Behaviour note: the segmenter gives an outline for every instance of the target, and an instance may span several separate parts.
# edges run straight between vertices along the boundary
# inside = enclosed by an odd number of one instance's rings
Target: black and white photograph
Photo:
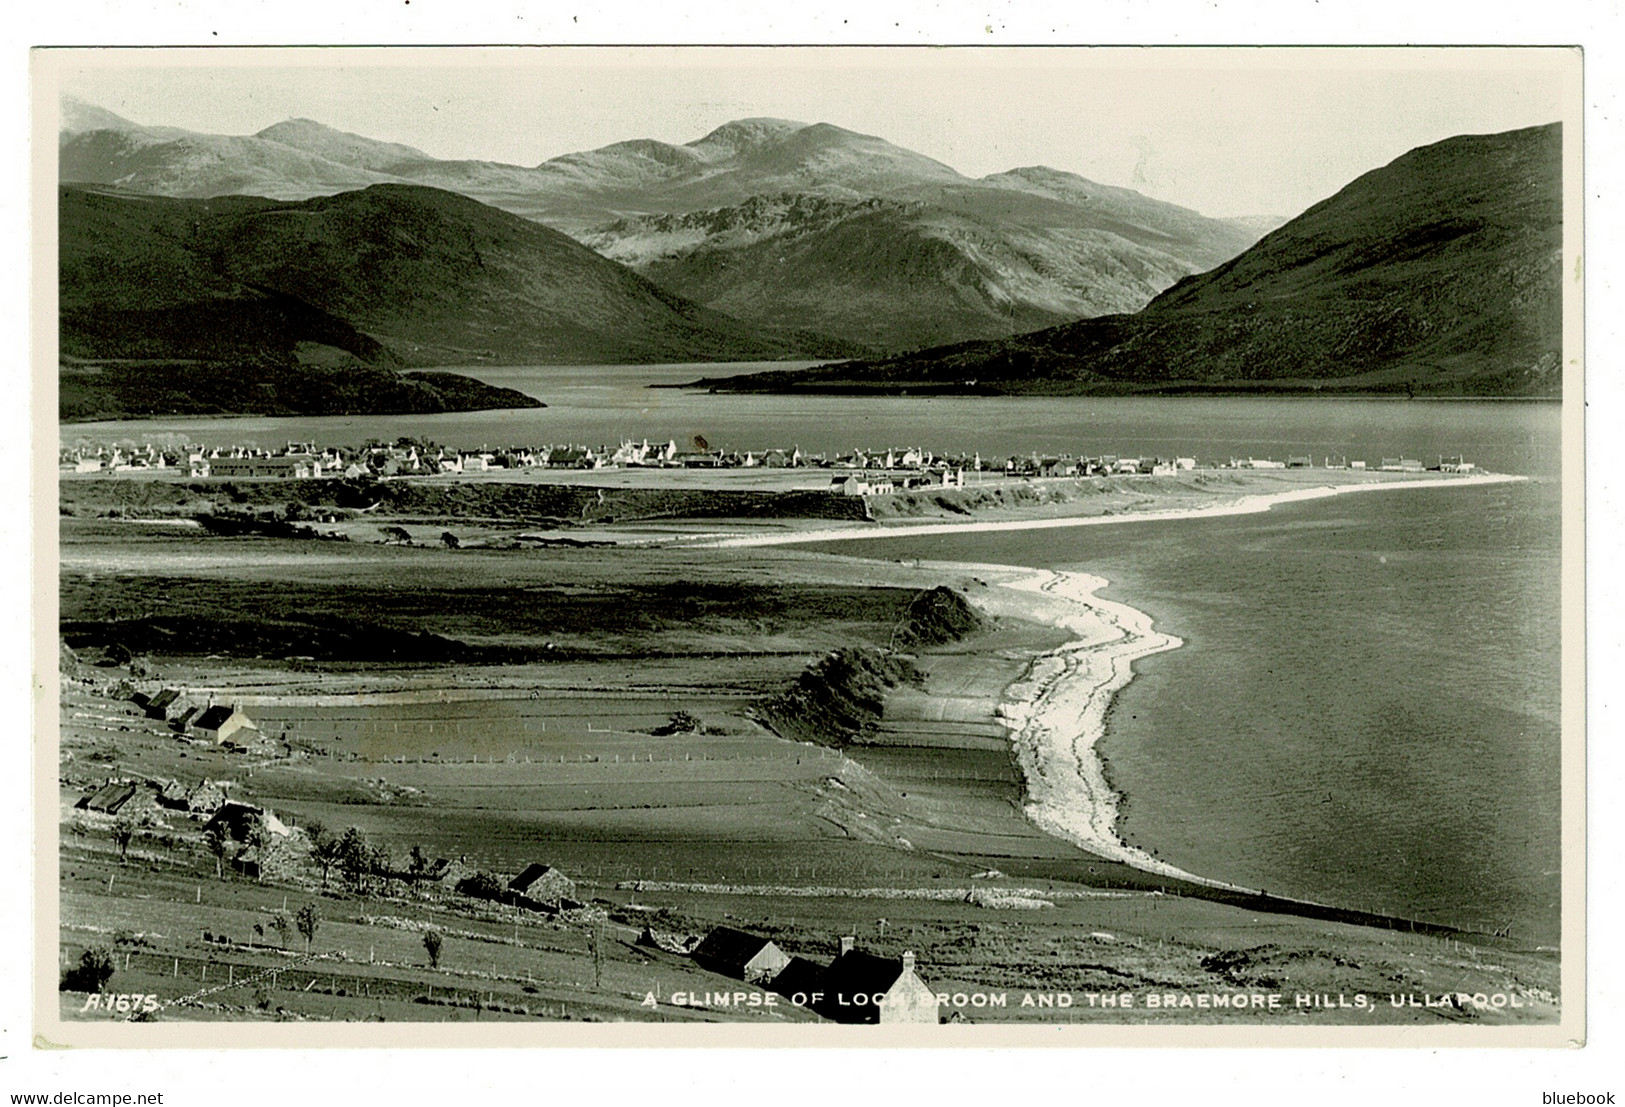
[[[33,50],[35,285],[35,425],[57,465],[38,481],[35,637],[35,1033],[59,1044],[132,1050],[174,1046],[1258,1044],[1561,1045],[1585,1039],[1581,248],[1582,52],[1570,47],[482,47]]]

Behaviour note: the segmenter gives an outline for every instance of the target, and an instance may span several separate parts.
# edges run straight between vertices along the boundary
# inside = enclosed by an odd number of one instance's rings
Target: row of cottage
[[[674,441],[651,443],[647,441],[624,441],[616,447],[567,444],[458,451],[434,446],[410,445],[319,448],[313,443],[291,443],[277,450],[236,447],[136,448],[80,446],[60,452],[60,468],[79,473],[171,473],[192,478],[274,478],[293,479],[407,476],[544,468],[582,470],[613,468],[824,468],[906,470],[984,468],[981,458],[941,458],[921,449],[856,450],[832,459],[823,454],[810,455],[795,447],[740,451],[696,447],[681,450]]]
[[[707,970],[770,990],[835,1022],[865,1024],[939,1023],[940,997],[918,975],[913,951],[892,959],[856,948],[854,936],[841,937],[838,954],[827,964],[785,953],[771,940],[726,926],[713,928],[689,953],[695,962]],[[644,944],[653,944],[645,934]]]
[[[608,468],[818,468],[915,474],[906,478],[875,477],[867,494],[901,490],[923,484],[962,485],[965,472],[994,472],[1010,476],[1079,477],[1138,474],[1171,475],[1198,467],[1195,457],[1144,457],[1049,455],[1010,456],[1001,462],[975,454],[946,456],[916,447],[853,451],[833,457],[805,454],[798,447],[739,452],[706,448],[679,449],[674,441],[651,444],[646,439],[612,448],[568,444],[461,451],[415,444],[318,449],[314,443],[291,443],[276,451],[237,447],[166,449],[151,445],[126,451],[121,447],[78,447],[61,451],[60,468],[78,473],[172,473],[193,478],[256,478],[291,479],[384,477],[534,469],[598,470]],[[1316,467],[1312,456],[1294,455],[1283,460],[1231,457],[1225,468],[1279,469]],[[1383,458],[1379,468],[1385,471],[1424,471],[1420,459],[1401,457]],[[1475,468],[1461,457],[1440,457],[1435,470],[1466,473]],[[1321,468],[1367,469],[1367,461],[1327,457]]]

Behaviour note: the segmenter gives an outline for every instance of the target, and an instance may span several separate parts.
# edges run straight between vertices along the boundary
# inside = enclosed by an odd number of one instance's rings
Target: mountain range
[[[363,378],[372,381],[386,412],[535,404],[528,397],[443,373],[433,379],[435,396],[423,394],[426,378],[398,378],[396,368],[487,363],[576,363],[781,358],[792,350],[820,349],[817,338],[774,337],[672,294],[557,231],[453,193],[421,186],[377,185],[297,202],[234,196],[206,199],[166,198],[76,186],[59,188],[59,341],[64,364],[63,418],[200,410],[337,412],[367,409]],[[210,399],[188,402],[185,395],[200,388]],[[310,396],[301,396],[301,371],[308,379]],[[346,384],[344,372],[364,374]]]
[[[437,159],[409,146],[348,134],[309,120],[288,120],[249,136],[210,135],[136,124],[93,105],[68,100],[62,109],[60,180],[159,196],[207,198],[236,194],[297,201],[385,184],[411,184],[451,191],[564,232],[679,296],[776,335],[799,334],[788,353],[804,355],[886,353],[964,339],[1006,336],[1083,317],[1136,310],[1179,278],[1220,264],[1252,243],[1279,219],[1209,219],[1185,208],[1038,166],[972,179],[935,160],[883,140],[828,124],[769,119],[740,119],[684,145],[639,138],[522,167],[485,161]],[[709,360],[738,356],[719,346]]]
[[[1562,132],[1559,123],[1495,134],[1459,136],[1418,148],[1359,178],[1223,264],[1175,283],[1138,312],[1090,318],[1005,339],[953,344],[888,358],[703,383],[724,390],[967,390],[1002,393],[1357,390],[1458,395],[1558,395],[1561,390],[1562,322]]]

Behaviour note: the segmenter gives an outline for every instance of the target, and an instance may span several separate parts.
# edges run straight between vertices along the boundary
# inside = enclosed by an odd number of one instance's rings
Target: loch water
[[[1135,662],[1135,678],[1115,697],[1099,750],[1122,801],[1119,836],[1186,871],[1283,895],[1474,929],[1501,930],[1528,944],[1556,945],[1559,926],[1560,621],[1557,484],[1533,481],[1458,489],[1385,491],[1278,506],[1265,514],[1084,528],[875,541],[831,550],[867,556],[995,562],[1089,571],[1112,581],[1104,595],[1144,610],[1185,645]]]

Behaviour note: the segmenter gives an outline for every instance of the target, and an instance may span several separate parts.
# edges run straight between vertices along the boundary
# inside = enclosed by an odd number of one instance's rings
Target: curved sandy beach
[[[939,567],[974,572],[994,586],[976,601],[992,614],[1034,618],[1074,634],[1074,640],[1034,658],[1024,679],[1009,686],[1000,713],[1026,784],[1025,812],[1035,825],[1098,856],[1150,872],[1210,886],[1250,891],[1179,869],[1121,841],[1116,832],[1119,798],[1109,785],[1096,746],[1104,734],[1106,713],[1114,694],[1132,679],[1135,659],[1180,647],[1181,639],[1155,630],[1148,614],[1096,594],[1110,583],[1099,576],[1000,565],[944,563]],[[1015,604],[998,592],[1017,593]]]

